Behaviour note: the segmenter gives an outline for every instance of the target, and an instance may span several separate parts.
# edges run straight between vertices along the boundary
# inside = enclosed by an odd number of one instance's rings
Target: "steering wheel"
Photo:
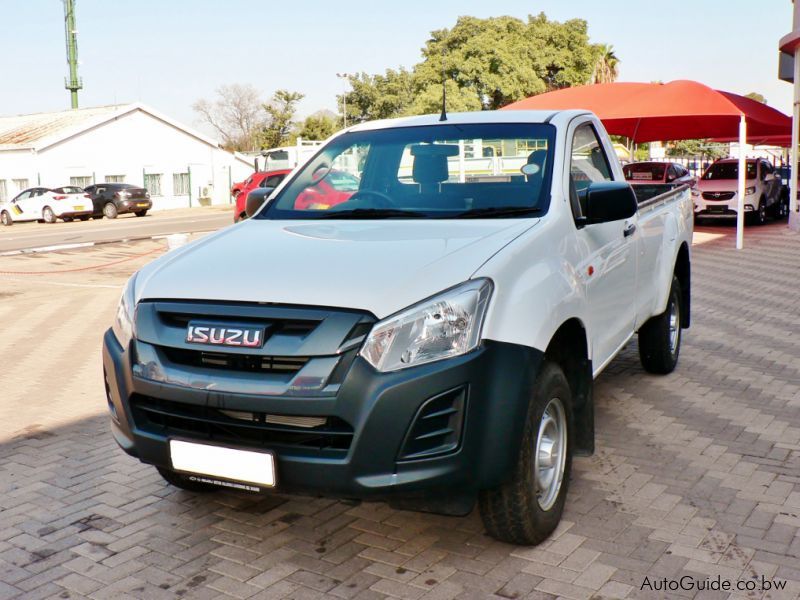
[[[391,197],[381,192],[374,190],[359,190],[352,195],[347,201],[348,204],[354,202],[357,204],[360,197],[367,196],[373,196],[380,200],[376,203],[376,207],[381,208],[393,208],[395,205]]]

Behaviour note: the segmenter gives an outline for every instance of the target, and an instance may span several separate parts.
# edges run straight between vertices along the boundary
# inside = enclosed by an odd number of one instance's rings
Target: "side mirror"
[[[587,187],[585,204],[586,214],[579,222],[579,226],[601,223],[611,222],[630,218],[635,215],[638,209],[638,201],[631,185],[625,182],[594,182]]]
[[[260,188],[261,193],[254,193],[252,192],[248,194],[245,203],[245,212],[248,218],[250,218],[257,213],[274,190],[274,187],[267,187],[265,188]]]

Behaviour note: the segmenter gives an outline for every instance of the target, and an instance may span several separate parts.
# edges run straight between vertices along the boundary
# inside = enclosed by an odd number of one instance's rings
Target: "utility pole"
[[[336,73],[337,77],[343,80],[343,96],[342,94],[343,102],[343,127],[346,128],[347,126],[347,110],[346,95],[347,91],[346,88],[346,84],[348,80],[352,75],[348,73]]]
[[[78,108],[78,90],[82,89],[82,82],[77,73],[77,32],[75,22],[75,0],[63,0],[64,5],[67,60],[69,67],[69,77],[65,79],[65,88],[70,90],[71,100],[71,106],[74,110]]]

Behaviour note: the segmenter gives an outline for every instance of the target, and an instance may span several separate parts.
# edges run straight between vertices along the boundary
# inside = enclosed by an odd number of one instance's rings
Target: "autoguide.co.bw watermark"
[[[687,574],[677,579],[664,578],[656,579],[645,576],[639,590],[658,591],[703,591],[707,590],[714,591],[758,591],[783,590],[786,586],[786,580],[769,579],[763,576],[733,581],[723,578],[719,575],[715,578],[697,579]]]

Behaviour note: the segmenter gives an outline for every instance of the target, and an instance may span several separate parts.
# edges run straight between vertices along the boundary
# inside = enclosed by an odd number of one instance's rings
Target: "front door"
[[[636,254],[634,248],[636,216],[630,219],[611,222],[586,225],[576,232],[585,249],[585,263],[580,266],[580,275],[584,281],[589,309],[590,331],[593,346],[592,359],[595,370],[602,368],[618,349],[632,335],[635,325],[636,303]],[[577,127],[572,138],[570,165],[570,192],[573,209],[577,216],[583,216],[586,210],[586,190],[592,182],[611,181],[615,179],[607,153],[592,123],[586,122]]]

